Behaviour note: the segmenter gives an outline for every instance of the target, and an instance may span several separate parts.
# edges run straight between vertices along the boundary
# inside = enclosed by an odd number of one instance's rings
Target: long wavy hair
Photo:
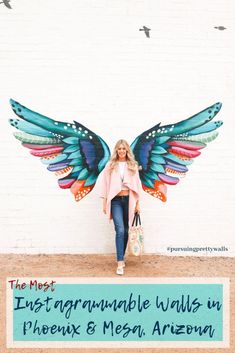
[[[126,151],[126,160],[128,169],[134,174],[138,169],[138,164],[133,154],[127,141],[123,139],[119,139],[121,140],[118,140],[114,148],[114,150],[110,158],[110,172],[111,172],[117,167],[118,163],[118,148],[122,145],[125,147]]]

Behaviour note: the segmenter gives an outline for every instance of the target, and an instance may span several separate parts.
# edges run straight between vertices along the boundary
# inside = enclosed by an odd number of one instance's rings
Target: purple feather
[[[144,170],[147,169],[149,161],[149,155],[151,150],[154,143],[154,140],[152,140],[150,141],[142,144],[139,151],[139,158],[140,164]]]
[[[174,185],[178,183],[179,182],[179,178],[168,176],[164,174],[158,173],[158,175],[161,181],[162,181],[167,184],[172,185]]]
[[[183,172],[187,172],[188,170],[189,169],[185,166],[175,163],[168,161],[167,160],[167,165],[166,163],[165,168],[168,168],[176,170],[174,171]]]
[[[82,148],[82,152],[84,153],[87,165],[89,166],[89,169],[94,169],[95,167],[96,153],[94,145],[90,142],[85,140],[81,140],[80,143]]]
[[[64,169],[65,168],[69,165],[69,162],[65,163],[63,162],[61,163],[53,164],[48,166],[47,169],[52,172],[53,172]]]
[[[60,179],[59,178],[58,183],[60,187],[60,188],[67,189],[65,188],[70,188],[73,183],[74,183],[75,179]]]

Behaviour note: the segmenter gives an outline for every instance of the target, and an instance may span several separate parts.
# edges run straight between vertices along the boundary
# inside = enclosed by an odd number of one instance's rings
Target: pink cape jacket
[[[111,210],[111,201],[122,189],[122,183],[119,171],[119,168],[114,169],[111,174],[109,167],[110,163],[107,163],[106,167],[101,174],[101,193],[100,197],[107,199],[106,209],[106,213],[110,219],[112,219]],[[124,175],[123,184],[129,188],[129,226],[131,226],[133,219],[137,200],[139,200],[142,188],[141,182],[139,176],[139,171],[137,170],[134,174],[127,168],[125,168]]]

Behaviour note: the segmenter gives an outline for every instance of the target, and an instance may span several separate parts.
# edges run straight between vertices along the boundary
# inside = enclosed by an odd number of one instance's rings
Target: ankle
[[[118,261],[117,263],[118,269],[120,267],[124,267],[125,265],[124,261]]]

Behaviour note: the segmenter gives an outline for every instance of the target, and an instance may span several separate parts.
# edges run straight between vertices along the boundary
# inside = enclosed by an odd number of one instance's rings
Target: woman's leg
[[[124,256],[125,254],[125,253],[128,241],[129,222],[129,197],[125,197],[124,202],[123,213],[124,231]]]
[[[123,209],[123,203],[121,199],[122,198],[114,198],[111,202],[111,211],[113,220],[116,234],[116,247],[117,261],[123,261],[124,257],[124,238],[125,230],[124,226]]]

